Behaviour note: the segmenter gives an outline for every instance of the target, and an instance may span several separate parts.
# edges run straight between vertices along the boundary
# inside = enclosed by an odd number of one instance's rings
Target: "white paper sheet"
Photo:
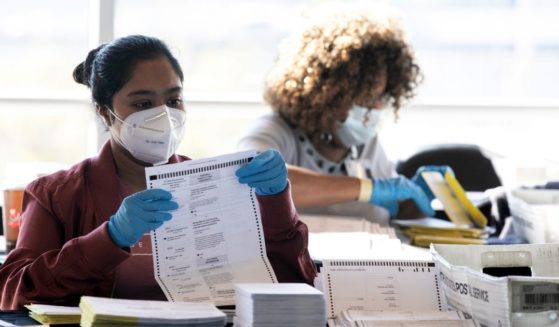
[[[309,233],[308,250],[313,260],[329,260],[381,259],[398,259],[431,260],[431,255],[427,249],[409,246],[401,243],[400,239],[391,238],[387,235],[362,232],[344,232],[340,233]]]
[[[477,327],[478,325],[472,320],[465,317],[462,313],[455,311],[424,311],[420,312],[400,311],[366,311],[344,310],[337,319],[333,320],[331,327],[359,326],[360,327]]]
[[[440,284],[438,277],[438,270],[433,261],[405,260],[324,260],[319,278],[323,279],[314,285],[322,285],[322,290],[326,296],[328,308],[328,316],[332,318],[338,315],[341,311],[349,309],[375,311],[413,311],[411,312],[446,310],[446,301],[439,292]]]
[[[254,190],[244,184],[240,184],[234,173],[237,169],[251,160],[255,152],[249,151],[188,162],[146,168],[146,182],[148,188],[162,188],[171,192],[175,201],[179,204],[179,209],[173,212],[173,218],[151,234],[153,253],[155,278],[170,301],[211,301],[218,305],[234,305],[234,283],[245,282],[278,282],[267,258],[258,202]]]

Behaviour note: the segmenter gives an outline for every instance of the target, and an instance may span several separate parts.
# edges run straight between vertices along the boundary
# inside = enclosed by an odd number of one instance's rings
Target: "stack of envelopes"
[[[326,326],[325,300],[322,292],[306,284],[288,283],[275,284],[267,283],[239,283],[235,287],[236,309],[235,326],[244,327],[269,327],[290,326],[294,327],[298,326],[302,327],[313,326]]]

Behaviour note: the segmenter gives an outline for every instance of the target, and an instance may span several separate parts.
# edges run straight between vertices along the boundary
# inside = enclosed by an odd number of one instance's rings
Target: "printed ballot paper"
[[[328,327],[353,327],[357,326],[362,327],[479,327],[476,323],[468,317],[462,313],[454,310],[446,311],[422,311],[418,312],[402,311],[371,311],[351,310],[343,310],[340,315],[334,319],[328,321]]]
[[[439,271],[433,261],[411,260],[324,260],[319,274],[315,279],[315,286],[325,294],[329,318],[334,318],[344,310],[393,311],[410,311],[414,312],[427,311],[446,311],[446,302],[439,292],[440,286]]]
[[[239,183],[235,173],[238,168],[249,162],[256,153],[251,151],[154,167],[146,168],[146,182],[148,188],[160,188],[170,191],[179,207],[173,214],[173,218],[151,233],[155,277],[169,301],[210,301],[217,305],[234,305],[235,293],[233,283],[248,282],[278,282],[267,258],[259,208],[254,190],[244,184]]]

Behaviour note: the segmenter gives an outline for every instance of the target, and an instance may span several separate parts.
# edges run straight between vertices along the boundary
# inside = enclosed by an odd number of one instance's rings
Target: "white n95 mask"
[[[350,147],[365,144],[376,135],[376,128],[381,118],[381,110],[377,109],[370,110],[368,114],[368,118],[367,122],[363,122],[368,111],[369,111],[367,108],[359,107],[355,107],[351,109],[347,118],[343,123],[341,123],[337,133],[337,136],[342,143],[348,147]]]
[[[122,123],[119,135],[114,135],[116,140],[138,160],[156,165],[167,163],[168,160],[178,147],[184,135],[186,114],[185,111],[172,108],[163,105],[161,106],[132,113],[123,120],[119,118],[116,114],[109,109],[113,116]],[[114,132],[113,127],[110,132]]]

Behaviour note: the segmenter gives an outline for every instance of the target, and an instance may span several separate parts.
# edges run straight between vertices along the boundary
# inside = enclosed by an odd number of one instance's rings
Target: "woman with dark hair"
[[[293,197],[299,212],[363,217],[385,225],[390,217],[409,218],[434,215],[426,192],[430,193],[425,183],[421,187],[402,176],[398,176],[378,140],[375,130],[381,110],[388,106],[397,113],[404,103],[411,98],[420,78],[420,71],[412,50],[396,20],[388,16],[383,19],[375,19],[360,13],[346,13],[342,12],[316,23],[283,43],[277,60],[267,78],[264,95],[273,112],[258,119],[238,143],[240,149],[279,149],[288,165],[289,176],[293,189]]]
[[[43,303],[76,305],[82,295],[145,299],[166,299],[154,279],[152,255],[134,255],[134,246],[140,241],[150,243],[148,233],[172,218],[171,211],[177,208],[169,192],[161,189],[146,189],[144,171],[146,166],[181,162],[189,159],[174,153],[183,135],[186,117],[182,96],[183,73],[177,61],[163,42],[155,38],[136,35],[121,38],[92,50],[85,61],[77,66],[74,72],[74,80],[90,88],[95,109],[110,133],[110,139],[102,148],[98,156],[84,160],[67,170],[37,179],[26,188],[23,203],[22,223],[17,245],[0,268],[0,309],[17,309],[28,303]],[[237,171],[240,181],[255,188],[260,207],[268,257],[280,282],[304,282],[311,283],[316,271],[307,251],[307,228],[299,219],[292,202],[285,163],[278,151],[265,151]]]

